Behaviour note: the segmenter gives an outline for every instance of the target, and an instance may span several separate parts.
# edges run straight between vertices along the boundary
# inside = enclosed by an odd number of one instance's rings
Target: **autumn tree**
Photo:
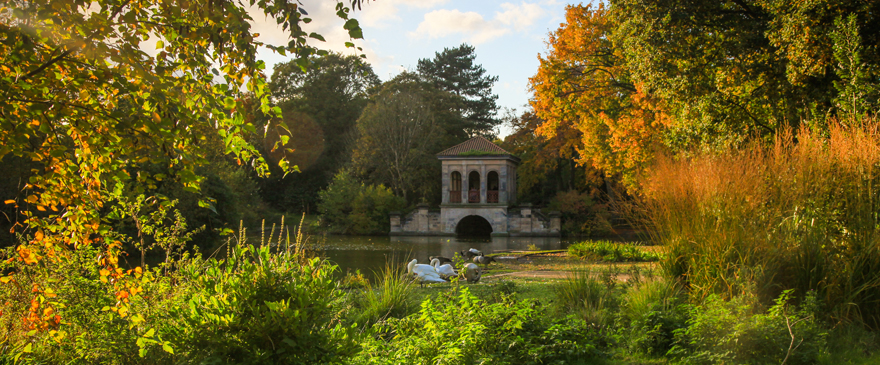
[[[51,265],[68,256],[72,248],[98,244],[104,251],[93,260],[103,282],[121,299],[111,309],[122,317],[129,315],[126,303],[138,294],[139,283],[117,266],[120,244],[101,214],[124,194],[140,194],[160,180],[182,184],[188,191],[197,192],[205,180],[196,168],[206,163],[202,149],[206,133],[216,134],[238,164],[252,166],[260,174],[268,173],[268,165],[256,148],[245,139],[256,130],[245,118],[245,93],[249,91],[262,113],[281,112],[271,108],[262,62],[256,58],[260,46],[302,60],[323,52],[308,44],[309,39],[323,39],[317,34],[304,31],[301,24],[310,21],[304,6],[297,2],[266,0],[250,1],[249,6],[233,1],[160,2],[148,0],[121,1],[4,1],[0,11],[0,158],[9,155],[32,161],[38,165],[19,195],[5,197],[6,203],[17,207],[25,219],[15,229],[26,236],[9,263],[17,265]],[[16,272],[5,269],[0,280],[5,288],[18,288],[32,300],[17,304],[28,307],[27,330],[53,330],[63,321],[49,300],[51,288],[37,286],[21,289]],[[285,45],[264,44],[253,31],[250,11],[275,20],[291,37]],[[361,38],[360,28],[343,3],[337,3],[337,15],[345,20],[345,28],[353,38]],[[169,174],[153,174],[133,168],[147,162],[163,165]],[[290,168],[286,160],[277,162],[282,171]],[[202,205],[211,207],[207,198]]]
[[[539,58],[540,66],[536,75],[529,80],[534,95],[530,103],[536,116],[544,121],[536,130],[538,134],[561,145],[576,148],[581,164],[590,164],[609,175],[622,174],[629,182],[651,157],[653,146],[657,144],[664,127],[661,105],[648,96],[643,88],[633,82],[621,51],[612,41],[611,36],[616,27],[607,8],[601,4],[596,7],[579,5],[566,7],[566,22],[548,36],[548,54]]]
[[[459,126],[450,126],[449,133],[457,130],[466,133],[466,137],[471,137],[476,135],[493,136],[494,128],[502,122],[497,116],[497,103],[498,96],[492,93],[492,85],[499,80],[497,76],[486,75],[486,71],[481,65],[475,64],[475,48],[466,43],[454,48],[446,48],[441,52],[436,52],[434,59],[419,59],[417,68],[418,72],[432,82],[441,90],[446,91],[461,98],[460,103],[456,108],[463,118],[463,124]]]

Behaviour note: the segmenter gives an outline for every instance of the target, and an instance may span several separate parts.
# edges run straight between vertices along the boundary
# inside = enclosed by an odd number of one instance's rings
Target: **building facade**
[[[425,204],[408,214],[391,213],[391,235],[456,235],[465,236],[490,234],[494,236],[558,236],[560,231],[560,219],[558,214],[546,214],[532,209],[530,205],[516,206],[516,170],[521,160],[483,137],[476,137],[438,153],[437,158],[442,162],[442,201],[439,211],[429,209]]]

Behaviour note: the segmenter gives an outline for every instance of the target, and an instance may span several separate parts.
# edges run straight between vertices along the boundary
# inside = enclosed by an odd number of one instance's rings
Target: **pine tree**
[[[460,111],[465,121],[463,128],[469,136],[481,135],[488,137],[493,137],[495,127],[499,125],[501,121],[497,118],[498,107],[496,103],[498,96],[492,93],[492,85],[499,80],[497,76],[486,75],[486,70],[480,65],[474,63],[475,58],[474,47],[467,44],[463,44],[455,48],[446,48],[441,52],[435,53],[434,59],[420,59],[417,68],[419,73],[430,80],[440,89],[451,93],[461,98],[461,104]]]

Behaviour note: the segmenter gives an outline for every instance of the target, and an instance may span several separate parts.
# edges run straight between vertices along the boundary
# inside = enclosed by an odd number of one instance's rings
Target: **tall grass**
[[[417,311],[418,306],[413,297],[415,282],[411,277],[405,275],[405,267],[390,262],[398,262],[392,259],[387,261],[385,266],[376,276],[377,284],[368,283],[357,299],[357,304],[361,311],[353,318],[358,324],[369,325],[384,320],[389,317],[402,318]]]
[[[580,314],[588,322],[600,325],[610,325],[613,320],[611,309],[616,306],[614,292],[614,277],[602,277],[588,269],[575,269],[570,271],[566,277],[556,288],[556,303],[565,310]]]
[[[831,126],[825,135],[804,130],[780,133],[773,144],[758,144],[718,154],[701,154],[688,159],[660,161],[645,178],[641,207],[657,241],[667,245],[668,253],[661,264],[667,273],[688,285],[693,297],[700,300],[715,292],[729,298],[740,294],[755,295],[768,302],[786,289],[795,289],[796,297],[815,290],[835,320],[861,322],[876,328],[880,327],[880,156],[880,131],[877,123],[871,122],[862,127]]]

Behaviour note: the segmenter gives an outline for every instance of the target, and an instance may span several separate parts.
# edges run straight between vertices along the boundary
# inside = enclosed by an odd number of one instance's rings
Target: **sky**
[[[479,0],[372,0],[363,4],[361,10],[355,10],[351,15],[359,21],[365,38],[353,42],[364,50],[360,53],[344,46],[350,40],[335,12],[336,1],[328,0],[303,1],[303,6],[313,20],[305,29],[322,35],[327,42],[313,41],[314,46],[347,54],[364,54],[378,76],[385,82],[405,70],[415,70],[419,59],[433,58],[437,52],[467,43],[475,47],[476,63],[483,66],[489,75],[499,77],[492,91],[499,96],[498,107],[523,111],[529,99],[528,78],[535,74],[539,64],[538,55],[546,53],[546,40],[549,32],[557,29],[564,20],[565,1],[557,0],[507,1]],[[288,40],[274,22],[254,13],[255,25],[252,31],[260,33],[259,40],[267,43],[286,44]],[[290,60],[264,48],[258,56],[267,63],[267,76],[274,65]],[[503,136],[510,131],[503,127],[499,132]],[[347,6],[350,0],[343,0]]]

